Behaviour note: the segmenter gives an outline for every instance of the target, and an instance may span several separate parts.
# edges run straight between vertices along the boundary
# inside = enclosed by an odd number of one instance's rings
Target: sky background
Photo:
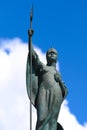
[[[57,48],[58,52],[59,69],[63,79],[68,87],[69,93],[66,99],[64,108],[69,110],[70,114],[73,114],[77,122],[82,126],[82,130],[87,130],[87,125],[85,129],[84,125],[87,121],[87,86],[87,57],[87,0],[64,0],[60,1],[56,0],[42,0],[44,1],[39,0],[35,1],[36,0],[29,0],[23,1],[17,0],[13,1],[9,0],[4,0],[0,2],[0,76],[0,105],[0,114],[2,118],[2,121],[0,125],[1,130],[5,130],[5,124],[7,128],[11,128],[6,125],[5,119],[7,119],[9,125],[9,122],[15,119],[15,115],[13,115],[14,111],[19,112],[20,110],[21,112],[18,119],[20,119],[13,124],[14,127],[18,121],[22,118],[20,115],[22,114],[26,123],[27,111],[24,117],[23,113],[28,109],[24,110],[29,106],[27,106],[28,98],[25,89],[26,88],[25,84],[25,74],[26,68],[25,63],[26,65],[27,50],[28,36],[27,32],[29,28],[29,14],[33,2],[34,8],[33,27],[34,31],[33,40],[34,45],[37,51],[41,56],[43,62],[45,62],[44,57],[47,50],[51,47]],[[69,116],[67,123],[71,118]],[[9,116],[9,120],[5,117]],[[23,110],[21,110],[21,105],[23,108]],[[23,103],[26,105],[23,107]],[[16,130],[19,130],[19,126]],[[15,109],[15,107],[18,108],[19,109]],[[18,95],[20,95],[19,97],[18,99]],[[17,114],[16,117],[17,119]],[[25,125],[24,128],[25,130]],[[69,129],[64,129],[67,130]]]

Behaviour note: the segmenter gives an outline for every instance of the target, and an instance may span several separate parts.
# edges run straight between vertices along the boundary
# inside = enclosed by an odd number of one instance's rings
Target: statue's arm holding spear
[[[28,55],[27,59],[26,74],[26,84],[28,96],[33,105],[35,105],[34,102],[36,100],[32,99],[32,95],[33,97],[32,93],[33,90],[34,90],[33,94],[35,94],[36,96],[35,92],[37,91],[37,85],[36,85],[38,81],[35,80],[37,80],[36,75],[37,77],[38,68],[41,66],[42,62],[40,61],[38,56],[33,47],[32,42],[32,37],[34,32],[32,28],[33,13],[33,8],[30,13],[30,29],[28,31],[28,37],[29,35],[28,44]]]
[[[34,49],[32,44],[32,36],[33,36],[34,30],[32,29],[32,20],[33,20],[33,7],[30,13],[30,29],[28,30],[28,35],[29,35],[29,44],[28,45],[29,54],[28,57],[31,59],[29,60],[30,61],[30,64],[35,63],[37,66],[40,66],[40,64],[42,64],[36,52]],[[31,61],[33,60],[34,62]],[[32,63],[31,62],[32,62]]]

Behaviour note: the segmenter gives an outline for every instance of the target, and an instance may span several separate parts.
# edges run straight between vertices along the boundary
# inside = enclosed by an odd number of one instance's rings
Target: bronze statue
[[[31,40],[33,34],[33,30],[31,28],[28,32],[29,36],[29,44],[30,48],[27,59],[27,65],[26,76],[27,92],[31,102],[33,104],[37,111],[37,117],[36,130],[63,130],[62,126],[58,123],[57,122],[58,117],[61,105],[66,96],[68,92],[66,87],[59,73],[56,69],[56,65],[58,54],[59,53],[55,50],[57,49],[52,48],[47,51],[46,56],[47,61],[47,65],[46,65],[40,61],[39,57],[33,48],[33,46]],[[32,79],[32,85],[31,83],[32,88],[30,88],[30,76],[31,76]],[[32,71],[31,75],[30,74],[30,69],[32,69]],[[31,62],[32,62],[32,68],[31,68],[30,67]],[[31,60],[30,59],[31,57]]]

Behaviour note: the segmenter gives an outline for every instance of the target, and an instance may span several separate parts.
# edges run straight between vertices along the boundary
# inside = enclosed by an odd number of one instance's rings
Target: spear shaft
[[[33,6],[30,12],[30,30],[28,30],[29,37],[29,42],[28,46],[29,52],[30,56],[29,54],[30,58],[29,56],[30,64],[30,130],[32,130],[32,105],[31,101],[32,91],[32,36],[29,32],[30,31],[32,31],[32,26],[33,12]]]

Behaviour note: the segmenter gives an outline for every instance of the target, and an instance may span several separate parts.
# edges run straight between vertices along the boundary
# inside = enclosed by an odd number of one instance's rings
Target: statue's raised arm
[[[32,28],[32,24],[33,14],[33,8],[30,13],[30,29],[28,31],[28,39],[29,37],[28,46],[28,54],[27,59],[26,74],[26,84],[28,96],[32,104],[35,106],[36,96],[37,98],[38,86],[38,74],[37,76],[38,72],[38,67],[39,69],[42,63],[40,61],[38,56],[33,47],[32,42],[32,37],[34,32]]]
[[[32,104],[35,106],[35,103],[38,90],[38,75],[37,77],[38,70],[40,67],[42,63],[41,62],[38,55],[37,54],[33,47],[32,43],[31,38],[33,34],[33,30],[29,30],[28,32],[29,38],[29,50],[27,58],[26,74],[26,83],[27,91],[29,98],[30,99]],[[32,79],[32,86],[31,86],[30,85],[30,75]],[[31,61],[32,63],[32,68],[31,67],[30,64],[31,66]],[[30,94],[30,90],[31,92],[31,97]],[[31,75],[30,72],[32,72],[32,73]],[[31,88],[29,87],[32,87],[32,90]],[[32,71],[30,70],[32,69]]]

